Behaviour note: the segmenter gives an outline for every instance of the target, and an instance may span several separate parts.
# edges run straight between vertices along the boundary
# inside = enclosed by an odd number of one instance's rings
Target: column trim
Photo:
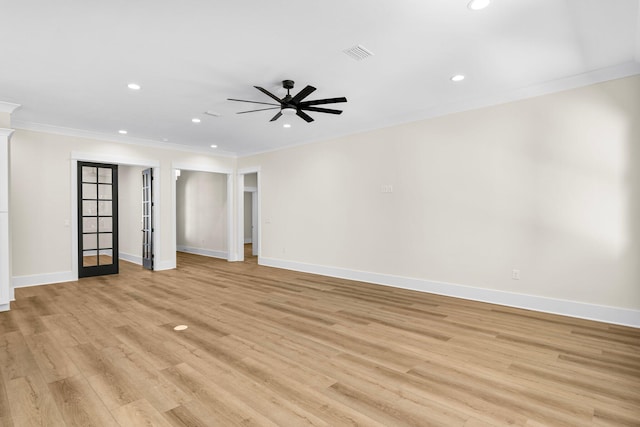
[[[11,286],[11,269],[9,207],[9,145],[10,139],[15,130],[0,127],[0,179],[0,210],[0,311],[5,311],[9,310],[12,297]],[[0,102],[0,108],[4,108],[4,103]],[[14,108],[6,112],[13,112]]]

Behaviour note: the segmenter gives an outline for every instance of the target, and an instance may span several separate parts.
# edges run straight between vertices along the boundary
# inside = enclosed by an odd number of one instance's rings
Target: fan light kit
[[[242,102],[273,106],[271,107],[238,112],[237,114],[241,114],[253,112],[277,109],[281,110],[269,121],[275,121],[283,115],[289,116],[296,115],[307,122],[312,122],[315,120],[304,111],[308,111],[334,114],[338,115],[342,113],[342,110],[316,107],[317,105],[348,102],[345,97],[329,98],[316,100],[302,101],[308,96],[316,90],[316,88],[308,85],[294,96],[290,96],[290,90],[294,88],[294,81],[290,80],[282,80],[283,88],[287,90],[287,95],[281,99],[275,95],[263,88],[258,86],[254,87],[278,103],[245,100],[229,98],[227,100]]]
[[[491,0],[471,0],[468,4],[468,8],[475,11],[484,9],[485,8],[490,4]]]

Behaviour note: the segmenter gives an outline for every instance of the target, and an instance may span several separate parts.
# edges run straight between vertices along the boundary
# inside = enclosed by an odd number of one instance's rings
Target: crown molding
[[[448,115],[463,112],[495,106],[580,88],[623,78],[640,75],[640,63],[635,61],[629,61],[618,65],[594,70],[525,87],[518,88],[462,101],[439,106],[414,113],[401,118],[397,117],[392,117],[373,128],[362,131],[364,132]]]
[[[157,141],[123,136],[117,136],[105,133],[84,130],[31,122],[13,119],[12,122],[12,127],[18,129],[46,133],[104,141],[133,145],[151,147],[157,149],[180,151],[193,153],[204,154],[215,157],[237,158],[236,153],[223,151],[217,151],[213,154],[210,148],[197,147],[188,145]]]
[[[1,101],[0,102],[0,112],[3,113],[7,113],[12,114],[15,110],[20,108],[22,106],[19,104],[12,103]]]
[[[330,141],[358,134],[370,132],[382,129],[467,111],[485,108],[565,91],[632,76],[640,75],[640,62],[630,61],[614,66],[595,70],[539,84],[512,90],[439,106],[430,109],[418,111],[411,114],[407,114],[402,117],[390,117],[383,121],[377,122],[375,126],[360,129],[356,132],[339,133],[327,138],[312,138],[284,146],[263,150],[238,153],[238,158],[244,158],[266,154],[319,142]]]
[[[532,86],[506,91],[501,93],[424,110],[402,117],[391,117],[373,127],[361,129],[357,133],[363,133],[385,128],[456,113],[488,107],[559,92],[640,74],[640,6],[639,9],[639,21],[636,45],[636,60],[559,79]],[[238,158],[250,157],[317,142],[337,139],[355,134],[351,132],[334,135],[329,138],[312,138],[285,146],[271,149],[238,153],[236,152],[218,151],[214,153],[208,148],[122,136],[31,122],[12,119],[12,128],[99,140],[171,150],[203,154],[215,157]],[[0,112],[6,111],[11,112],[20,107],[20,105],[0,101]]]
[[[640,64],[640,0],[638,0],[637,16],[636,31],[635,55],[635,61]]]

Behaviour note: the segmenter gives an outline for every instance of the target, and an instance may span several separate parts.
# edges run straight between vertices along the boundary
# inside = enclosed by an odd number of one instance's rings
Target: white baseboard
[[[71,271],[62,272],[23,276],[14,276],[12,279],[12,288],[17,288],[34,286],[73,281],[78,280],[78,274]]]
[[[10,309],[10,304],[8,303],[4,304],[0,304],[0,312],[9,311]]]
[[[573,301],[550,298],[454,284],[375,273],[332,267],[303,263],[271,258],[259,257],[259,264],[261,265],[346,279],[371,283],[418,291],[495,304],[597,321],[640,328],[640,310],[636,310],[591,304]]]
[[[119,252],[119,258],[126,261],[139,265],[143,265],[143,260],[141,256],[125,253]],[[154,262],[154,271],[169,270],[176,268],[175,262],[169,260],[167,261]]]
[[[130,254],[121,252],[119,252],[119,259],[121,259],[138,265],[142,265],[142,257],[137,255]]]
[[[178,244],[176,248],[178,252],[183,252],[190,253],[205,256],[223,259],[228,259],[228,253],[224,251],[218,251],[200,248],[196,248],[179,245]]]

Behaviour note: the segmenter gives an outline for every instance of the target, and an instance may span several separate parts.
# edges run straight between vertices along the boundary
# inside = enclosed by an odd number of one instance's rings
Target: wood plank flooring
[[[25,426],[338,426],[349,425],[374,426],[640,426],[640,330],[385,287],[257,266],[254,259],[246,263],[234,263],[187,254],[179,254],[177,271],[151,272],[122,261],[120,275],[81,279],[77,282],[17,289],[11,312],[0,313],[0,425],[4,427]],[[172,329],[181,323],[189,327],[180,333]]]

